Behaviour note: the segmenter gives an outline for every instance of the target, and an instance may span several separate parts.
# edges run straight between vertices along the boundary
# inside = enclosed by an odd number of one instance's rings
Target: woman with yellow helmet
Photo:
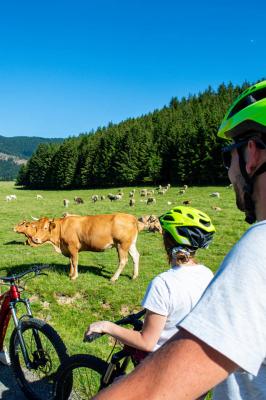
[[[163,229],[163,239],[165,248],[171,268],[167,271],[160,274],[152,280],[148,287],[142,303],[146,311],[143,329],[139,332],[127,329],[108,321],[100,321],[90,324],[86,333],[88,335],[94,332],[110,334],[121,342],[134,348],[147,352],[156,350],[178,331],[177,323],[188,314],[199,299],[214,275],[209,268],[197,263],[195,255],[198,248],[206,248],[211,242],[215,229],[208,215],[196,209],[183,206],[178,206],[167,212],[159,218]]]

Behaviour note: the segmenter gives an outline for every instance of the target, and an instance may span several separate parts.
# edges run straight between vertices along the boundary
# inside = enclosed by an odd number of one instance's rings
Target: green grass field
[[[92,203],[91,198],[92,194],[100,194],[117,193],[118,189],[59,191],[33,191],[16,189],[12,182],[0,182],[0,275],[2,276],[24,270],[36,264],[48,264],[52,267],[47,276],[42,276],[26,282],[25,296],[31,297],[35,316],[48,321],[58,332],[66,344],[70,353],[87,352],[97,355],[107,357],[112,347],[112,341],[106,336],[90,344],[83,344],[82,340],[85,329],[90,322],[101,319],[115,320],[128,313],[140,309],[140,303],[150,280],[168,267],[162,244],[161,234],[143,231],[139,235],[137,244],[140,254],[140,274],[137,280],[132,281],[132,264],[131,259],[116,284],[111,284],[109,280],[116,268],[118,259],[114,248],[103,253],[82,252],[79,257],[79,277],[75,282],[68,279],[68,259],[54,251],[51,245],[44,245],[38,248],[33,248],[24,245],[25,237],[13,232],[14,225],[23,220],[30,220],[31,216],[38,217],[60,217],[64,211],[82,215],[121,212],[131,213],[138,217],[149,214],[159,215],[176,205],[180,205],[185,200],[191,200],[191,205],[209,214],[217,230],[213,242],[208,250],[198,251],[198,260],[215,271],[225,255],[247,227],[243,215],[236,209],[234,191],[225,187],[190,187],[184,195],[178,194],[180,188],[174,186],[164,195],[156,195],[156,205],[146,205],[141,199],[136,188],[136,204],[134,208],[129,207],[129,192],[132,188],[123,188],[124,196],[121,201],[113,202],[106,200]],[[76,195],[84,198],[84,204],[75,205],[73,200]],[[17,200],[6,202],[5,195],[16,194]],[[67,198],[71,201],[68,209],[63,208],[63,198]],[[220,198],[213,198],[208,195],[215,191],[220,192]],[[36,200],[36,194],[42,194],[43,200]],[[220,207],[222,211],[213,211],[214,206]],[[172,206],[166,203],[172,201]]]

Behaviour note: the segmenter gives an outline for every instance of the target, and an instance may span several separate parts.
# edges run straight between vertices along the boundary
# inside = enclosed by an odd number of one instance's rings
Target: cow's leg
[[[132,279],[136,279],[138,277],[139,271],[139,258],[140,256],[138,251],[136,247],[136,238],[131,245],[129,249],[129,253],[132,258],[133,262],[133,274]]]
[[[70,275],[71,280],[75,280],[78,276],[78,252],[75,248],[75,251],[71,250],[73,251],[70,250],[71,253],[70,258],[70,272],[69,277]]]
[[[73,265],[72,258],[70,258],[70,269],[69,276],[71,279],[74,271]]]
[[[119,259],[119,263],[118,268],[114,275],[112,276],[111,280],[112,282],[116,281],[124,268],[128,261],[128,248],[122,248],[124,247],[120,244],[117,245],[117,250]]]

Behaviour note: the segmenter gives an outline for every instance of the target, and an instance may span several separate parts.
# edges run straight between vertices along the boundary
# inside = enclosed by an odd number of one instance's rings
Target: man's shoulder
[[[240,242],[250,241],[252,240],[254,245],[255,245],[257,241],[264,240],[262,241],[266,240],[266,220],[263,220],[263,221],[256,223],[247,229],[244,233],[240,240]]]

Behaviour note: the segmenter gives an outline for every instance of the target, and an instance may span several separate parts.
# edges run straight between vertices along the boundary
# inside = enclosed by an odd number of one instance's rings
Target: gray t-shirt
[[[239,371],[232,375],[214,390],[214,400],[249,400],[253,399],[260,400],[266,400],[266,367],[264,363],[266,355],[266,221],[262,221],[249,228],[238,242],[227,255],[217,273],[201,299],[194,309],[179,325],[239,365]]]
[[[180,265],[182,266],[173,267],[167,271],[163,272],[152,280],[148,287],[144,298],[142,302],[142,306],[151,311],[167,317],[166,322],[159,339],[153,351],[157,350],[161,346],[179,330],[176,326],[177,322],[181,320],[190,312],[192,308],[197,302],[205,289],[213,277],[212,271],[208,268],[202,265]]]

